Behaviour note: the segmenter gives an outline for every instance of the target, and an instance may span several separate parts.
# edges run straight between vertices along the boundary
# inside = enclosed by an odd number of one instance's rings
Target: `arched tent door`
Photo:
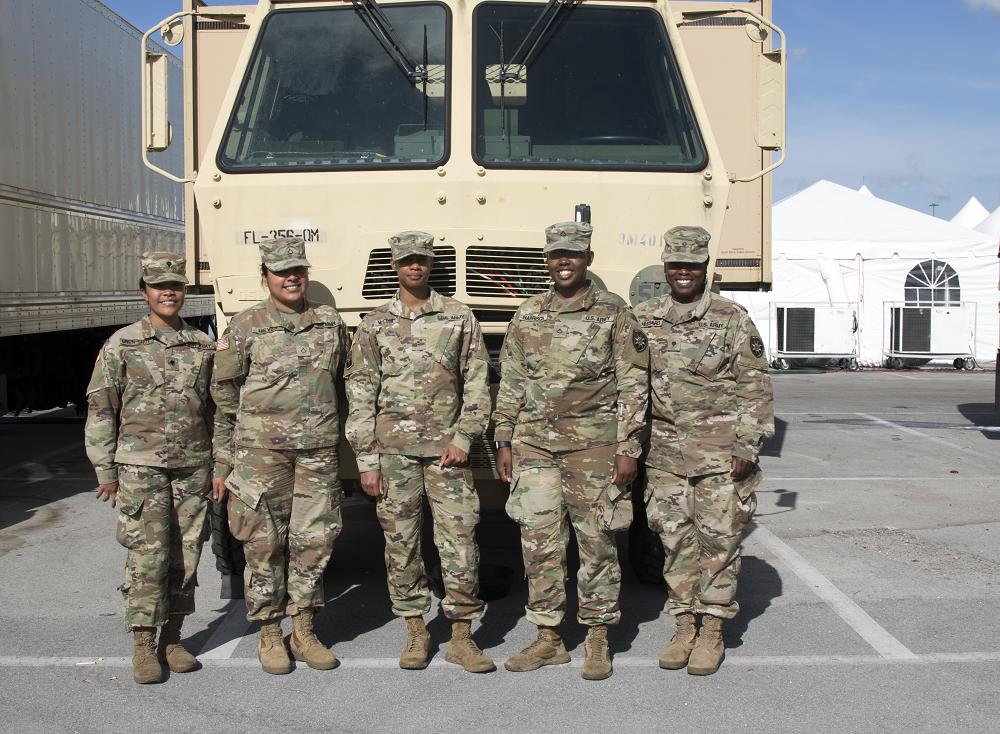
[[[906,278],[904,288],[906,306],[929,306],[958,305],[961,301],[959,276],[950,265],[943,261],[932,259],[923,262],[911,269]]]

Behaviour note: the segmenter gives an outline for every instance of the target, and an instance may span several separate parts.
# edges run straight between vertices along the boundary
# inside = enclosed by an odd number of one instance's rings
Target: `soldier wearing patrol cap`
[[[670,293],[634,307],[640,327],[648,338],[651,358],[651,431],[647,449],[645,501],[650,529],[660,535],[665,552],[664,576],[669,587],[668,611],[675,617],[676,635],[661,653],[659,664],[664,669],[687,669],[692,675],[714,674],[723,659],[722,623],[738,614],[736,591],[742,534],[757,505],[754,491],[762,479],[757,460],[763,441],[773,434],[773,400],[762,339],[744,308],[706,288],[710,234],[701,227],[678,226],[665,233],[662,259]]]
[[[217,406],[214,441],[215,467],[213,485],[220,494],[231,491],[228,509],[230,532],[243,543],[247,562],[245,593],[249,619],[261,622],[259,658],[264,671],[273,674],[289,673],[292,667],[284,643],[280,620],[292,615],[293,629],[290,641],[293,657],[316,669],[332,669],[339,661],[316,637],[313,628],[315,614],[325,603],[322,578],[341,527],[342,491],[338,476],[339,410],[335,379],[346,353],[348,338],[345,324],[333,306],[311,304],[306,297],[309,264],[302,238],[279,238],[260,244],[261,272],[270,297],[235,316],[216,345],[212,392]]]
[[[96,471],[99,484],[96,495],[119,509],[117,540],[128,549],[125,582],[120,588],[125,601],[125,625],[133,634],[133,677],[138,684],[163,681],[162,662],[173,672],[188,672],[201,666],[179,643],[183,618],[194,611],[196,572],[205,535],[210,485],[212,403],[208,391],[214,351],[211,339],[179,318],[185,295],[185,259],[175,253],[152,252],[142,255],[140,291],[150,310],[143,319],[114,333],[100,351],[88,389],[88,413],[85,431],[87,453]],[[162,626],[158,643],[155,629]]]
[[[430,504],[445,590],[442,608],[452,623],[452,638],[445,658],[471,672],[495,671],[494,663],[470,638],[471,622],[483,614],[484,603],[477,597],[479,552],[474,532],[479,518],[479,500],[469,468],[470,445],[484,432],[489,418],[488,357],[479,325],[468,307],[435,291],[428,284],[434,255],[432,234],[407,231],[389,237],[392,264],[400,283],[392,300],[366,314],[356,333],[345,373],[350,409],[345,432],[356,452],[362,487],[367,494],[378,498],[377,514],[384,532],[388,587],[394,613],[406,620],[407,636],[399,664],[404,669],[423,669],[429,664],[431,640],[422,617],[430,610],[431,596],[420,552],[423,496]]]
[[[594,285],[587,277],[592,258],[590,224],[566,221],[546,228],[545,262],[553,282],[550,292],[530,298],[520,306],[509,325],[502,352],[502,375],[494,413],[498,474],[512,485],[506,511],[521,527],[522,550],[528,583],[527,618],[539,627],[536,641],[504,663],[508,671],[521,672],[571,660],[558,633],[566,608],[565,545],[568,534],[567,517],[576,532],[580,557],[578,580],[579,621],[588,627],[582,676],[593,681],[612,675],[606,628],[620,619],[618,602],[621,574],[613,532],[627,527],[632,517],[629,485],[635,477],[648,399],[648,347],[623,299]]]

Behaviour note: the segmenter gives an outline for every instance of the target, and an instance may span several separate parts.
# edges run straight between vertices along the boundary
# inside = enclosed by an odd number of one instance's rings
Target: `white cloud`
[[[975,10],[982,9],[993,12],[1000,13],[1000,0],[964,0],[966,6]]]

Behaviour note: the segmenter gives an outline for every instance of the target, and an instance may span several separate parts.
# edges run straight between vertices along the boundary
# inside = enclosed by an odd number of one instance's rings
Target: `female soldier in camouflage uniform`
[[[114,333],[100,352],[88,390],[89,411],[85,429],[87,452],[99,479],[97,496],[119,508],[117,540],[128,549],[125,583],[120,587],[126,603],[125,624],[133,633],[133,678],[138,684],[163,681],[162,662],[173,672],[188,672],[201,666],[179,643],[183,616],[194,611],[196,572],[205,535],[210,483],[210,425],[212,410],[208,389],[214,350],[211,339],[185,323],[178,314],[184,302],[185,260],[173,253],[143,254],[140,289],[150,308],[149,316]],[[162,626],[158,646],[155,628]]]
[[[244,545],[246,560],[245,594],[249,620],[261,621],[259,657],[265,673],[289,673],[292,667],[282,638],[281,621],[286,615],[293,618],[291,649],[295,658],[317,669],[332,669],[338,664],[335,655],[317,640],[313,630],[314,611],[324,605],[322,578],[341,526],[342,491],[338,476],[339,411],[334,379],[345,355],[348,342],[346,326],[334,308],[307,302],[308,266],[301,238],[281,238],[261,244],[262,273],[271,297],[235,316],[218,344],[211,392],[217,405],[214,442],[215,470],[214,486],[222,494],[227,487],[233,494],[228,510],[230,530]]]
[[[701,227],[675,227],[664,234],[663,268],[671,293],[639,304],[634,311],[649,342],[651,361],[651,427],[646,459],[647,483],[645,494],[649,527],[661,537],[665,553],[664,577],[669,587],[668,611],[675,617],[676,636],[662,651],[659,663],[664,669],[682,669],[696,675],[714,674],[723,660],[722,624],[740,611],[736,596],[742,534],[757,504],[753,491],[762,479],[757,460],[763,441],[773,434],[773,402],[762,340],[745,309],[706,288],[710,234]]]

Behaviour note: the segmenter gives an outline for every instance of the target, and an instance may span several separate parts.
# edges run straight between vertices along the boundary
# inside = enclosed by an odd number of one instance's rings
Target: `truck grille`
[[[398,277],[390,266],[391,250],[387,248],[379,248],[371,251],[368,262],[362,293],[363,299],[382,300],[393,297],[398,287]],[[456,256],[454,247],[439,247],[435,248],[435,256],[428,284],[441,295],[453,296],[456,291]]]
[[[466,250],[466,292],[471,296],[484,296],[504,298],[525,298],[548,290],[550,279],[541,248],[513,247],[471,247]]]

